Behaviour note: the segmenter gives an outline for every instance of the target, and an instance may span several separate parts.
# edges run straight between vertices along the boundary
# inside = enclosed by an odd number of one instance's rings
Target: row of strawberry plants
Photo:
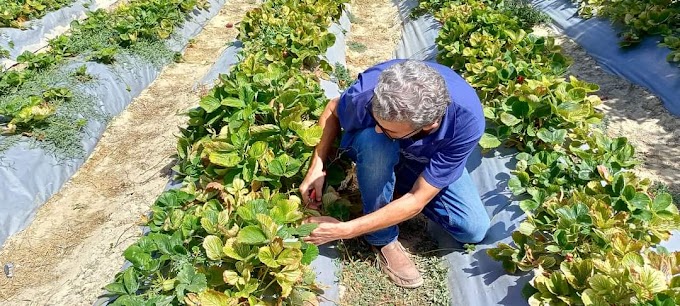
[[[69,59],[79,58],[111,65],[122,52],[143,55],[159,64],[167,62],[173,55],[165,46],[163,41],[169,37],[177,25],[185,21],[189,13],[196,8],[206,8],[206,2],[197,0],[142,0],[122,4],[112,11],[99,10],[89,13],[86,20],[72,22],[70,32],[49,40],[49,51],[41,53],[24,52],[16,59],[23,67],[0,72],[0,96],[4,97],[0,102],[0,133],[7,135],[17,134],[32,135],[36,128],[51,124],[51,119],[58,114],[60,105],[79,103],[73,99],[86,100],[80,95],[74,95],[71,89],[78,84],[55,85],[43,84],[40,78],[57,70],[67,63]],[[80,118],[76,118],[77,122],[65,125],[69,128],[79,130],[85,125]],[[81,70],[79,79],[89,80]],[[149,57],[150,53],[166,55],[163,59],[155,55]],[[45,138],[40,133],[36,133],[35,138]]]
[[[10,27],[19,28],[23,27],[23,23],[31,19],[39,18],[50,12],[71,4],[75,0],[0,0],[0,22],[0,27]]]
[[[534,277],[525,291],[531,305],[674,305],[680,302],[680,252],[653,251],[662,240],[668,239],[672,230],[680,229],[680,214],[667,193],[653,195],[649,190],[650,180],[639,178],[631,171],[636,164],[634,149],[625,138],[609,138],[597,126],[603,115],[594,108],[602,101],[594,94],[600,87],[564,75],[570,63],[562,54],[552,38],[535,36],[527,26],[515,17],[503,13],[497,1],[464,0],[441,3],[435,17],[443,24],[437,42],[440,52],[437,60],[459,71],[477,90],[482,100],[489,128],[479,143],[484,149],[492,149],[504,144],[518,148],[517,165],[508,184],[513,193],[521,198],[520,205],[528,217],[512,235],[514,246],[502,243],[486,252],[500,262],[509,273],[534,270]]]
[[[607,18],[618,24],[623,26],[620,44],[624,48],[639,43],[643,37],[650,35],[660,35],[664,38],[660,46],[667,46],[671,51],[666,60],[673,62],[680,62],[680,2],[673,0],[657,0],[651,1],[629,0],[573,0],[579,7],[578,11],[580,15],[587,18],[595,16]]]
[[[249,11],[240,24],[240,38],[245,46],[240,54],[241,62],[232,68],[228,75],[220,75],[220,83],[200,100],[199,106],[188,111],[188,127],[181,128],[177,146],[177,164],[173,169],[182,183],[182,188],[164,192],[153,205],[147,224],[151,232],[125,250],[124,257],[133,265],[117,275],[115,281],[104,288],[115,298],[114,305],[316,305],[320,289],[315,283],[315,274],[309,266],[320,250],[314,245],[303,242],[302,238],[312,231],[316,225],[302,223],[304,213],[295,186],[301,179],[314,147],[320,140],[322,130],[316,123],[327,101],[319,84],[318,75],[329,73],[331,68],[323,55],[336,39],[326,29],[341,16],[344,1],[310,0],[268,0],[256,9]]]

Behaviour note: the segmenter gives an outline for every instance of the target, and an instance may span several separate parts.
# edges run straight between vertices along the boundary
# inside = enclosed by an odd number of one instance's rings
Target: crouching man
[[[321,140],[315,149],[308,172],[300,187],[304,203],[319,204],[325,177],[324,164],[329,158],[333,142],[342,128],[344,132],[341,143],[341,151],[345,151],[356,163],[356,172],[363,205],[364,216],[344,223],[330,217],[313,217],[308,221],[320,224],[306,240],[318,245],[340,239],[346,239],[364,235],[365,239],[378,250],[378,256],[382,269],[397,286],[415,288],[422,285],[423,278],[397,239],[399,234],[398,224],[421,213],[442,226],[458,241],[464,243],[478,243],[483,239],[489,227],[489,218],[465,166],[467,160],[484,132],[485,122],[480,101],[472,87],[450,68],[435,63],[410,60],[393,60],[373,66],[359,75],[357,81],[339,97],[329,101],[319,121],[323,131]]]

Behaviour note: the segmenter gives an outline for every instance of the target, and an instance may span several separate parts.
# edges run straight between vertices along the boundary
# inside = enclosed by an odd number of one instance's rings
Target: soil
[[[674,194],[680,194],[680,118],[674,116],[667,111],[659,98],[648,92],[645,88],[631,83],[624,79],[607,72],[575,42],[549,27],[542,26],[536,28],[536,34],[554,36],[557,43],[562,46],[564,54],[572,58],[574,62],[570,69],[569,73],[582,80],[600,85],[600,91],[596,93],[602,98],[603,102],[598,108],[604,112],[604,125],[608,134],[613,137],[626,136],[636,149],[636,154],[642,163],[635,170],[638,174],[651,180],[668,186],[669,191]]]
[[[347,67],[352,77],[356,77],[359,73],[372,66],[380,62],[389,60],[394,58],[394,51],[401,36],[401,29],[402,27],[398,12],[398,8],[389,0],[354,0],[351,4],[351,8],[352,22],[351,29],[346,41],[347,46],[357,44],[365,46],[365,52],[359,49],[355,50],[349,47],[346,48],[346,57]]]
[[[237,35],[237,27],[227,28],[226,24],[239,22],[247,10],[256,7],[255,2],[250,0],[235,0],[228,3],[205,27],[185,53],[183,62],[167,66],[159,77],[122,113],[113,119],[93,153],[83,166],[56,195],[40,208],[34,220],[28,228],[10,238],[0,252],[0,263],[12,262],[15,266],[13,278],[0,277],[0,305],[91,305],[102,292],[102,287],[111,282],[124,263],[123,250],[141,236],[140,219],[166,186],[175,151],[177,126],[184,125],[185,119],[179,113],[197,104],[201,93],[192,89],[209,70],[219,55]]]

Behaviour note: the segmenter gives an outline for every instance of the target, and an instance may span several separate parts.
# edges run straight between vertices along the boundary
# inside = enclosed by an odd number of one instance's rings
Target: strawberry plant
[[[272,187],[288,189],[301,180],[303,163],[311,156],[313,146],[321,139],[321,128],[314,124],[326,100],[318,83],[310,75],[302,76],[278,62],[267,65],[255,63],[251,67],[234,69],[229,76],[222,76],[223,85],[214,89],[212,93],[201,100],[200,107],[189,112],[189,127],[183,130],[178,146],[180,162],[174,169],[189,182],[200,180],[201,176],[213,179],[240,175],[244,180],[258,184],[267,184]],[[252,57],[244,61],[245,66],[249,64]]]
[[[177,146],[178,163],[173,169],[183,181],[182,188],[163,193],[152,207],[147,224],[151,233],[127,249],[124,255],[133,266],[118,274],[114,282],[105,287],[110,295],[116,297],[114,305],[178,304],[195,305],[318,305],[316,295],[321,291],[314,283],[315,274],[308,266],[318,254],[318,248],[301,240],[316,227],[312,224],[301,224],[305,215],[299,199],[294,193],[314,146],[320,141],[321,130],[316,121],[327,101],[313,72],[324,60],[322,56],[328,46],[320,46],[314,43],[299,45],[294,56],[298,61],[275,57],[262,48],[260,37],[285,24],[304,24],[320,37],[331,37],[326,30],[331,21],[337,21],[342,3],[325,1],[276,1],[263,2],[262,7],[249,13],[250,19],[262,12],[289,12],[276,18],[247,21],[259,30],[244,37],[244,49],[241,53],[242,62],[220,77],[221,83],[200,101],[199,106],[188,111],[188,127],[181,128]],[[341,214],[346,203],[330,194],[325,196],[325,208]],[[267,41],[272,50],[291,45],[291,41],[310,39],[301,32],[289,40]]]
[[[0,6],[3,10],[0,10],[0,27],[10,27],[21,28],[25,21],[42,17],[49,12],[68,5],[74,1],[72,0],[26,0],[22,1],[16,0],[0,0]]]
[[[659,0],[649,1],[627,0],[580,0],[575,2],[579,5],[579,13],[586,18],[596,16],[605,17],[610,19],[614,22],[623,26],[623,30],[620,34],[621,39],[620,44],[623,47],[632,46],[640,42],[643,37],[650,35],[660,35],[664,37],[664,42],[659,45],[669,47],[672,53],[667,59],[672,62],[676,62],[680,61],[680,57],[675,56],[680,48],[677,44],[667,43],[680,35],[680,2],[672,0]]]
[[[335,38],[333,34],[327,31],[326,26],[332,20],[337,20],[342,14],[341,5],[347,1],[339,1],[338,3],[314,1],[316,5],[309,5],[309,2],[301,1],[275,0],[276,5],[266,6],[248,12],[240,24],[239,39],[243,40],[246,47],[256,50],[263,50],[265,59],[270,62],[283,61],[290,67],[317,66],[327,73],[332,71],[332,67],[323,59],[319,58],[319,54],[324,54],[328,48],[334,44]]]
[[[152,218],[149,223],[152,233],[144,237],[125,251],[125,258],[134,265],[118,276],[117,281],[105,287],[112,295],[120,295],[112,305],[136,305],[144,303],[163,301],[163,305],[179,303],[190,305],[205,305],[211,301],[218,301],[216,305],[236,305],[246,302],[252,305],[278,304],[289,305],[300,305],[306,302],[316,303],[314,273],[307,266],[318,254],[318,247],[300,241],[300,237],[309,234],[315,227],[309,224],[300,225],[303,215],[299,208],[300,198],[268,191],[267,187],[258,192],[249,191],[244,180],[235,179],[226,185],[212,181],[200,191],[189,192],[174,190],[162,194],[152,208]]]

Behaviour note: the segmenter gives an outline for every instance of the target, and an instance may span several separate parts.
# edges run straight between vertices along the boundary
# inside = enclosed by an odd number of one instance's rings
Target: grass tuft
[[[361,238],[343,241],[338,246],[341,257],[341,263],[343,267],[341,273],[341,283],[345,290],[340,302],[341,305],[363,306],[384,305],[449,305],[450,301],[447,278],[448,270],[445,260],[438,255],[436,243],[423,235],[426,231],[426,224],[427,220],[423,217],[418,217],[403,223],[400,227],[401,236],[400,240],[413,254],[413,258],[425,281],[423,286],[415,289],[407,289],[398,287],[391,282],[378,266],[376,256],[369,244]]]

